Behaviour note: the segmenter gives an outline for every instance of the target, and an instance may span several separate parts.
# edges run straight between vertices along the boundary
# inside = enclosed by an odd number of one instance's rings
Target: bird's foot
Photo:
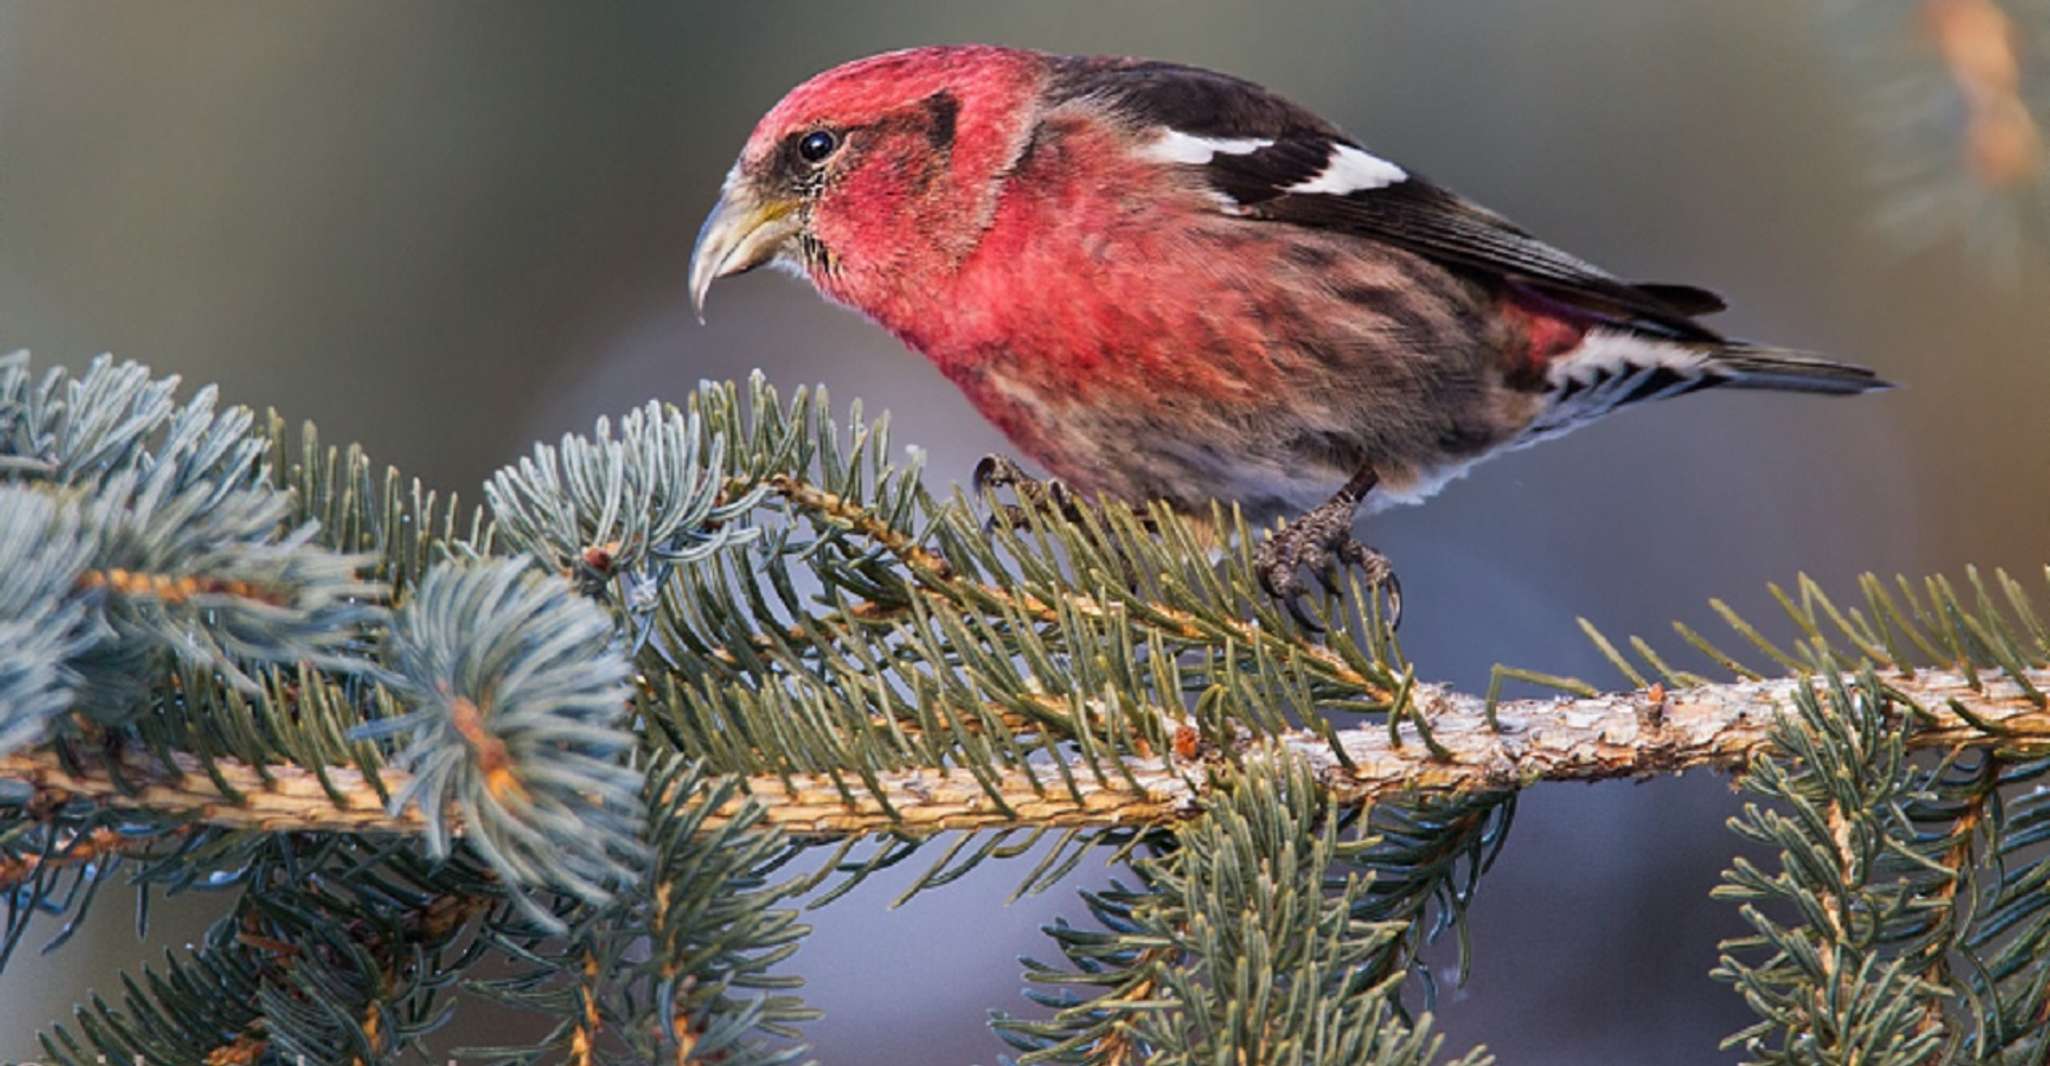
[[[1036,479],[1028,476],[1012,459],[991,453],[980,460],[972,474],[972,487],[978,495],[1008,489],[1018,502],[1014,504],[997,504],[989,525],[994,525],[999,514],[1014,526],[1023,526],[1027,509],[1073,524],[1084,524],[1084,517],[1081,498],[1058,479]],[[1132,513],[1141,528],[1150,533],[1159,532],[1157,523],[1142,510],[1134,509]]]
[[[1304,610],[1300,598],[1310,590],[1301,573],[1309,571],[1330,595],[1340,594],[1334,574],[1343,567],[1359,567],[1372,593],[1385,593],[1387,600],[1386,620],[1391,630],[1400,624],[1402,609],[1401,585],[1388,558],[1378,550],[1355,540],[1351,531],[1359,496],[1345,491],[1270,535],[1255,551],[1254,570],[1264,590],[1285,607],[1298,624],[1315,633],[1325,629]]]
[[[1041,522],[1061,524],[1076,530],[1087,530],[1096,524],[1084,515],[1079,498],[1058,479],[1040,480],[1028,476],[1008,457],[992,454],[979,461],[972,475],[972,485],[977,494],[990,497],[991,514],[984,524],[986,534],[1000,528],[1017,531],[1033,530],[1032,514],[1037,514]],[[1140,585],[1139,573],[1125,549],[1113,538],[1099,545],[1107,549],[1108,558],[1120,568],[1123,585],[1135,591]],[[1149,533],[1158,533],[1157,525],[1146,515],[1138,512],[1135,516],[1140,527]],[[1003,504],[992,497],[1006,489],[1017,502]]]
[[[977,495],[988,495],[1007,489],[1018,503],[994,504],[991,517],[986,525],[993,528],[1000,519],[1013,528],[1025,528],[1029,523],[1027,511],[1073,523],[1080,523],[1082,518],[1075,496],[1057,479],[1041,480],[1030,477],[1012,460],[1006,456],[991,454],[983,457],[972,472],[972,485]]]

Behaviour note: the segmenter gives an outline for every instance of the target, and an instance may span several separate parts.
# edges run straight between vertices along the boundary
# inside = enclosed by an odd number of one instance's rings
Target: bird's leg
[[[1352,477],[1330,500],[1306,513],[1274,533],[1255,550],[1254,569],[1265,591],[1284,605],[1299,624],[1313,631],[1322,629],[1301,607],[1300,598],[1308,589],[1300,572],[1310,570],[1327,591],[1337,592],[1331,571],[1340,566],[1357,566],[1364,572],[1370,589],[1386,591],[1389,607],[1388,621],[1391,628],[1399,625],[1402,609],[1401,586],[1385,554],[1352,538],[1352,528],[1359,504],[1379,480],[1372,468],[1364,468]]]

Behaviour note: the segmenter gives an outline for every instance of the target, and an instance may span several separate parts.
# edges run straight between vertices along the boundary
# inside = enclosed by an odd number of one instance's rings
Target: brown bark
[[[1379,724],[1338,733],[1352,767],[1343,766],[1324,740],[1305,731],[1280,740],[1307,759],[1339,800],[1375,802],[1426,793],[1465,794],[1521,788],[1542,781],[1586,781],[1673,773],[1694,767],[1737,768],[1766,746],[1771,723],[1796,686],[1820,681],[1781,679],[1566,699],[1513,701],[1500,704],[1501,732],[1486,725],[1480,698],[1427,686],[1416,695],[1444,756],[1433,756],[1407,722],[1397,744]],[[890,830],[931,831],[1021,826],[1096,827],[1163,822],[1195,812],[1208,778],[1198,754],[1127,759],[1128,775],[1071,766],[1072,788],[1052,766],[989,774],[1003,807],[968,771],[919,769],[878,775],[895,817],[850,773],[846,792],[823,774],[750,778],[747,791],[764,805],[767,823],[804,836],[833,836]],[[0,756],[0,780],[24,781],[50,795],[183,815],[214,824],[260,829],[415,832],[422,826],[416,809],[389,814],[356,771],[328,768],[330,784],[351,803],[338,806],[310,772],[288,765],[273,766],[268,785],[247,765],[217,759],[216,770],[247,802],[230,800],[191,759],[168,768],[141,754],[130,754],[122,779],[147,783],[126,793],[102,770],[69,773],[47,750]],[[1951,706],[1996,730],[2003,745],[2050,748],[2050,716],[2010,681],[1989,677],[1977,691],[1955,672],[1924,671],[1885,682],[1927,713],[1900,721],[1914,747],[1937,748],[1988,743],[1988,734]],[[2026,674],[2038,690],[2050,690],[2050,669]],[[405,775],[386,770],[385,784],[394,794],[405,787]]]

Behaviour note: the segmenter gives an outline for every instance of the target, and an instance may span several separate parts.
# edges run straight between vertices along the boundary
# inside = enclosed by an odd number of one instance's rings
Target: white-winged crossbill
[[[1296,519],[1259,549],[1261,580],[1288,603],[1334,559],[1390,577],[1384,557],[1351,539],[1355,508],[1422,500],[1482,458],[1567,432],[1623,405],[1717,386],[1850,394],[1884,386],[1869,369],[1725,338],[1696,320],[1724,304],[1701,288],[1624,282],[1369,150],[1324,119],[1250,82],[1188,66],[1127,58],[1082,58],[979,45],[903,50],[838,66],[795,88],[756,125],[700,234],[689,281],[699,310],[711,281],[769,262],[802,274],[825,296],[861,311],[931,360],[1016,446],[1075,491],[1204,512],[1212,498],[1239,502],[1250,520]]]

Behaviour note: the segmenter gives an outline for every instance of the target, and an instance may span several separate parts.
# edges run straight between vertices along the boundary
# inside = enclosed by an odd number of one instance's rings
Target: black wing
[[[1139,125],[1211,140],[1239,142],[1233,151],[1219,151],[1194,166],[1245,216],[1355,234],[1397,246],[1447,266],[1515,282],[1572,307],[1688,339],[1717,340],[1718,336],[1692,319],[1723,308],[1715,294],[1689,286],[1632,284],[1539,240],[1504,218],[1426,180],[1378,160],[1323,119],[1253,83],[1197,68],[1159,62],[1076,58],[1058,68],[1053,99],[1086,98],[1109,105]],[[1350,190],[1344,180],[1320,180],[1350,151],[1353,165],[1364,159],[1382,164],[1381,179]],[[1243,150],[1247,141],[1266,142],[1255,150]]]
[[[1715,340],[1717,335],[1691,320],[1693,315],[1721,309],[1721,301],[1711,293],[1682,286],[1642,286],[1626,282],[1537,238],[1500,216],[1414,175],[1384,185],[1348,192],[1290,192],[1288,186],[1304,184],[1306,179],[1288,177],[1303,170],[1300,159],[1317,150],[1335,158],[1340,147],[1359,148],[1348,141],[1335,141],[1293,150],[1294,159],[1274,169],[1277,177],[1256,188],[1253,171],[1272,148],[1241,156],[1214,157],[1206,169],[1223,172],[1212,180],[1250,216],[1355,233],[1393,244],[1440,263],[1516,280],[1550,297],[1600,314],[1621,316],[1692,338]]]

